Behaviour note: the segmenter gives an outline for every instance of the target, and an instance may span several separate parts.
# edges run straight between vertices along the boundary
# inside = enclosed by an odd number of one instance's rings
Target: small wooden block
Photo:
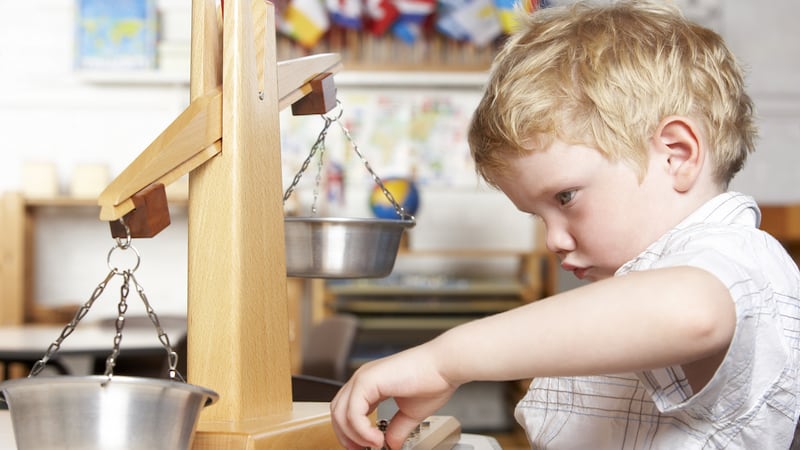
[[[451,416],[430,416],[408,437],[402,448],[412,450],[449,450],[456,446],[461,438],[461,426],[457,419]]]
[[[158,183],[147,186],[132,197],[135,209],[123,216],[124,221],[128,226],[132,238],[153,237],[165,228],[171,223],[169,213],[167,198],[164,184]],[[125,227],[118,221],[110,221],[110,226],[112,237],[126,239]]]
[[[332,73],[322,73],[313,78],[309,83],[312,89],[311,92],[299,100],[292,104],[292,115],[312,115],[325,114],[336,106],[336,90]]]

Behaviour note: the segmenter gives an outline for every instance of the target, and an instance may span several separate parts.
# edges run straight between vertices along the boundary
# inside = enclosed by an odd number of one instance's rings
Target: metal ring
[[[138,251],[134,246],[128,245],[127,247],[117,246],[112,247],[108,253],[107,258],[107,264],[110,270],[117,274],[122,272],[116,267],[112,266],[111,261],[111,257],[115,249],[128,250],[132,250],[135,254],[136,258],[136,262],[133,268],[128,271],[131,273],[135,272],[138,268],[140,264],[140,255]]]
[[[336,103],[336,105],[331,110],[324,114],[322,114],[322,116],[326,121],[331,122],[335,122],[339,120],[342,116],[343,114],[343,108],[341,107],[341,103],[337,98]],[[338,114],[335,115],[335,117],[330,117],[328,114],[335,110],[337,107],[338,109]]]

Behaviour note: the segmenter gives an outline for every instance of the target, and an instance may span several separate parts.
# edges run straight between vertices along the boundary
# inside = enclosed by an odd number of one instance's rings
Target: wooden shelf
[[[475,46],[471,43],[457,41],[435,33],[423,35],[412,44],[407,43],[390,35],[375,36],[361,30],[345,29],[334,26],[327,33],[324,39],[310,49],[304,48],[286,37],[280,36],[277,42],[278,61],[312,54],[333,52],[341,55],[343,64],[347,70],[413,71],[443,72],[464,71],[484,71],[489,68],[501,41],[482,47]]]
[[[80,198],[63,196],[65,197],[44,197],[40,198],[36,197],[24,197],[23,200],[26,207],[48,207],[52,206],[59,207],[90,206],[96,206],[98,207],[96,198]]]
[[[26,323],[64,323],[70,320],[77,309],[77,305],[46,306],[33,296],[33,287],[36,279],[34,257],[36,245],[35,234],[37,222],[50,219],[55,215],[66,214],[84,216],[90,219],[98,217],[99,209],[96,198],[62,196],[48,197],[27,197],[17,192],[8,192],[0,196],[0,233],[9,239],[0,240],[0,297],[0,324],[15,325]],[[182,207],[188,203],[184,198],[169,202]]]
[[[519,296],[525,289],[524,285],[518,280],[487,280],[479,279],[415,276],[417,277],[405,277],[387,282],[379,282],[363,280],[345,283],[328,283],[328,290],[331,295],[340,296],[378,297],[391,296],[416,297],[425,296],[459,296],[463,297],[484,296]]]
[[[397,315],[414,314],[432,315],[461,314],[489,314],[498,313],[524,304],[518,299],[505,300],[497,299],[493,300],[458,301],[398,300],[349,300],[340,304],[330,306],[338,311],[355,314],[384,314],[388,313]]]
[[[75,207],[95,207],[99,208],[96,197],[86,198],[63,196],[57,197],[23,197],[24,207],[29,208],[54,207],[72,208]],[[188,204],[187,198],[177,198],[168,200],[171,205],[184,206]]]
[[[360,319],[359,328],[364,331],[375,330],[391,330],[403,332],[418,330],[440,330],[442,331],[467,322],[474,319],[474,317],[454,316],[456,317],[433,317],[429,316],[421,317],[412,317],[393,316],[389,317],[365,317]]]

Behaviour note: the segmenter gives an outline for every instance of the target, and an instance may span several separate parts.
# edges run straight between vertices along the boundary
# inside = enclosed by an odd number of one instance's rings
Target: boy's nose
[[[563,253],[575,250],[575,241],[565,227],[557,226],[547,226],[546,231],[546,246],[549,251],[558,254],[563,254]]]

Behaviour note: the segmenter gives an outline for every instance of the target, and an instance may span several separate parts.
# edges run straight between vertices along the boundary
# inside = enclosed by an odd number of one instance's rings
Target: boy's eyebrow
[[[552,180],[544,181],[536,185],[535,188],[530,191],[529,192],[532,198],[538,198],[544,196],[551,196],[570,188],[569,187],[565,188],[564,185],[568,181],[560,179]]]

